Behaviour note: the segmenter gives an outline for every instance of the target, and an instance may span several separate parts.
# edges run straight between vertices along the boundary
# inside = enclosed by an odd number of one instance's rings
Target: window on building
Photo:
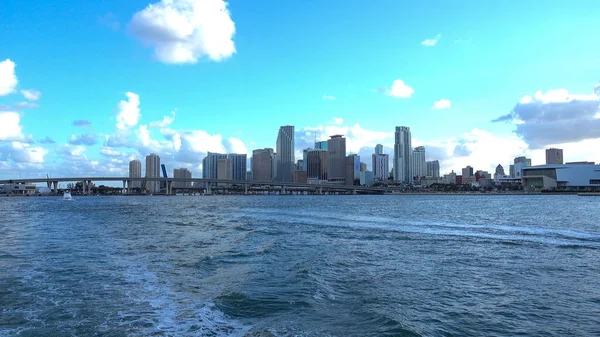
[[[590,179],[589,182],[590,185],[600,185],[600,179]]]

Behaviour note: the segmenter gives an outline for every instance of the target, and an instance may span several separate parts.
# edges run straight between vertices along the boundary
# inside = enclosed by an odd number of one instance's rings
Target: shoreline
[[[397,196],[405,195],[408,196],[486,196],[533,196],[556,195],[568,195],[591,196],[600,196],[600,193],[586,192],[517,192],[495,193],[471,193],[449,192],[401,192],[399,193],[388,193],[380,194],[374,193],[354,194],[358,195]],[[155,195],[135,194],[93,195],[73,195],[73,197],[96,197],[100,196],[105,197],[146,197],[159,196],[163,197],[192,196],[204,197],[221,196],[343,196],[354,195],[352,194],[310,194],[306,195],[298,194],[287,194],[283,195],[273,194],[245,194],[213,194],[209,195],[199,194],[179,194],[169,195],[159,194]],[[39,194],[29,195],[14,195],[2,194],[0,197],[58,197],[62,197],[61,193],[56,195],[52,194],[38,195]]]

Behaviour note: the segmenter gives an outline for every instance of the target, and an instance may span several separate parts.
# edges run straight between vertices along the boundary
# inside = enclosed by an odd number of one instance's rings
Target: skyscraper
[[[245,181],[247,174],[247,154],[227,154],[227,158],[231,160],[232,164],[231,171],[232,169],[231,176],[231,180],[236,180]]]
[[[160,178],[160,173],[161,169],[160,162],[160,158],[157,154],[152,154],[146,156],[146,171],[145,178]],[[146,181],[146,190],[152,193],[156,193],[160,192],[160,181]]]
[[[389,155],[384,153],[379,154],[375,153],[376,154],[372,154],[372,168],[375,180],[382,181],[387,181],[389,174]]]
[[[360,185],[360,156],[356,154],[352,154],[345,157],[345,185]]]
[[[137,160],[131,160],[129,164],[129,178],[141,178],[142,176],[142,165],[141,161]],[[134,180],[132,179],[129,187],[137,189],[141,188],[141,181],[139,180]]]
[[[427,172],[426,176],[435,178],[439,178],[440,176],[440,168],[438,159],[433,161],[428,161],[426,162]]]
[[[315,149],[328,150],[328,141],[319,141],[315,143]]]
[[[375,147],[375,154],[383,154],[383,145],[381,144],[377,144]]]
[[[408,184],[412,183],[412,164],[411,166],[412,156],[411,135],[410,128],[405,126],[397,126],[395,133],[394,156],[393,165],[394,181]]]
[[[412,175],[415,177],[422,177],[426,176],[427,172],[425,157],[425,147],[419,146],[414,149],[412,153]]]
[[[271,182],[274,178],[274,152],[272,148],[266,148],[262,149],[253,150],[252,163],[253,180],[263,182]]]
[[[326,181],[328,178],[328,172],[329,154],[328,150],[316,149],[308,152],[307,155],[307,179],[315,181]]]
[[[546,156],[546,164],[563,164],[563,151],[562,149],[554,148],[549,148],[548,150],[547,148],[545,152]]]
[[[332,182],[345,182],[345,169],[346,147],[346,139],[341,135],[335,135],[331,136],[327,143],[328,150],[329,154],[328,173],[328,180]]]
[[[227,155],[218,153],[208,152],[206,157],[203,159],[202,166],[202,179],[217,179],[218,159],[223,159],[227,158]]]
[[[276,144],[277,174],[277,181],[282,182],[291,182],[295,165],[294,144],[294,126],[286,126],[280,126]]]

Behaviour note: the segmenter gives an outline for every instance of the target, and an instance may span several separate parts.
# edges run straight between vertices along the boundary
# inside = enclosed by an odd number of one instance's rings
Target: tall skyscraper
[[[227,158],[231,160],[232,164],[231,171],[231,179],[236,180],[245,181],[247,176],[247,154],[227,154]]]
[[[426,162],[425,157],[425,147],[419,146],[414,149],[412,153],[412,175],[415,177],[422,177],[426,176],[427,172]]]
[[[381,154],[385,153],[383,151],[383,145],[381,144],[377,144],[375,147],[375,154]]]
[[[372,168],[374,176],[374,180],[381,181],[387,181],[389,174],[389,155],[384,153],[379,154],[375,153],[376,154],[372,154]]]
[[[546,164],[563,164],[563,151],[562,149],[554,148],[549,148],[548,150],[547,148],[545,152],[546,156]]]
[[[176,179],[191,179],[192,177],[192,173],[186,168],[181,168],[179,169],[174,169],[173,172],[173,178]],[[173,183],[172,188],[177,189],[187,189],[192,187],[192,182],[190,181],[178,181]]]
[[[137,160],[131,160],[129,164],[129,178],[141,178],[142,176],[142,165],[141,161]],[[135,188],[140,189],[142,185],[140,180],[135,180],[131,179],[130,186],[128,187],[133,188]]]
[[[345,182],[345,169],[346,147],[346,139],[341,135],[335,135],[330,137],[327,144],[329,154],[328,173],[328,180],[332,182]]]
[[[202,179],[217,179],[218,159],[223,159],[227,158],[227,154],[222,154],[218,153],[208,152],[206,157],[203,159],[202,166]]]
[[[360,158],[358,154],[352,154],[345,157],[345,185],[360,185]]]
[[[252,163],[253,180],[256,181],[267,182],[271,182],[275,178],[274,171],[274,150],[270,148],[266,148],[262,149],[253,150]]]
[[[160,178],[161,167],[160,164],[160,158],[157,154],[152,154],[146,156],[146,171],[145,178]],[[152,193],[156,193],[160,192],[160,181],[146,181],[146,190]]]
[[[405,126],[397,126],[395,133],[394,156],[393,165],[394,181],[402,183],[411,184],[412,182],[412,164],[411,166],[412,156],[411,135],[410,128]]]
[[[427,161],[426,164],[427,172],[426,176],[435,178],[439,178],[440,176],[440,168],[438,159],[433,161]]]
[[[288,126],[280,126],[276,144],[277,162],[277,181],[282,182],[292,182],[293,174],[295,164],[294,143],[294,126]]]
[[[230,158],[219,158],[221,159],[217,159],[217,179],[222,180],[232,180],[233,178],[233,160]]]
[[[329,154],[328,150],[316,149],[308,152],[307,155],[307,177],[309,180],[326,181],[328,178],[328,172]]]

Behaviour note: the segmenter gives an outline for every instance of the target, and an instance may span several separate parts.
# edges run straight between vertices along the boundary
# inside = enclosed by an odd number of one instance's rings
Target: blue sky
[[[251,153],[253,148],[274,147],[279,125],[296,125],[298,151],[309,145],[311,130],[318,129],[323,140],[330,133],[344,133],[349,139],[349,150],[367,157],[376,143],[383,143],[389,152],[395,125],[411,126],[414,145],[426,145],[428,159],[442,160],[442,171],[457,170],[468,164],[489,171],[499,163],[507,166],[515,155],[531,155],[535,164],[543,164],[543,148],[554,145],[564,147],[567,160],[599,160],[598,97],[593,90],[600,80],[599,1],[504,1],[491,4],[479,1],[435,1],[410,3],[398,1],[230,1],[226,7],[221,0],[123,1],[19,1],[4,2],[0,15],[0,165],[0,178],[22,175],[124,174],[129,160],[156,151],[170,167],[184,166],[199,174],[201,160],[208,149]],[[118,116],[128,116],[130,122],[118,127]],[[443,99],[448,107],[436,110],[434,103]],[[574,125],[565,136],[560,131],[564,124]],[[25,98],[22,89],[42,96]],[[156,123],[166,116],[174,119],[169,123]],[[134,97],[140,104],[123,104]],[[526,94],[532,101],[520,102]]]

